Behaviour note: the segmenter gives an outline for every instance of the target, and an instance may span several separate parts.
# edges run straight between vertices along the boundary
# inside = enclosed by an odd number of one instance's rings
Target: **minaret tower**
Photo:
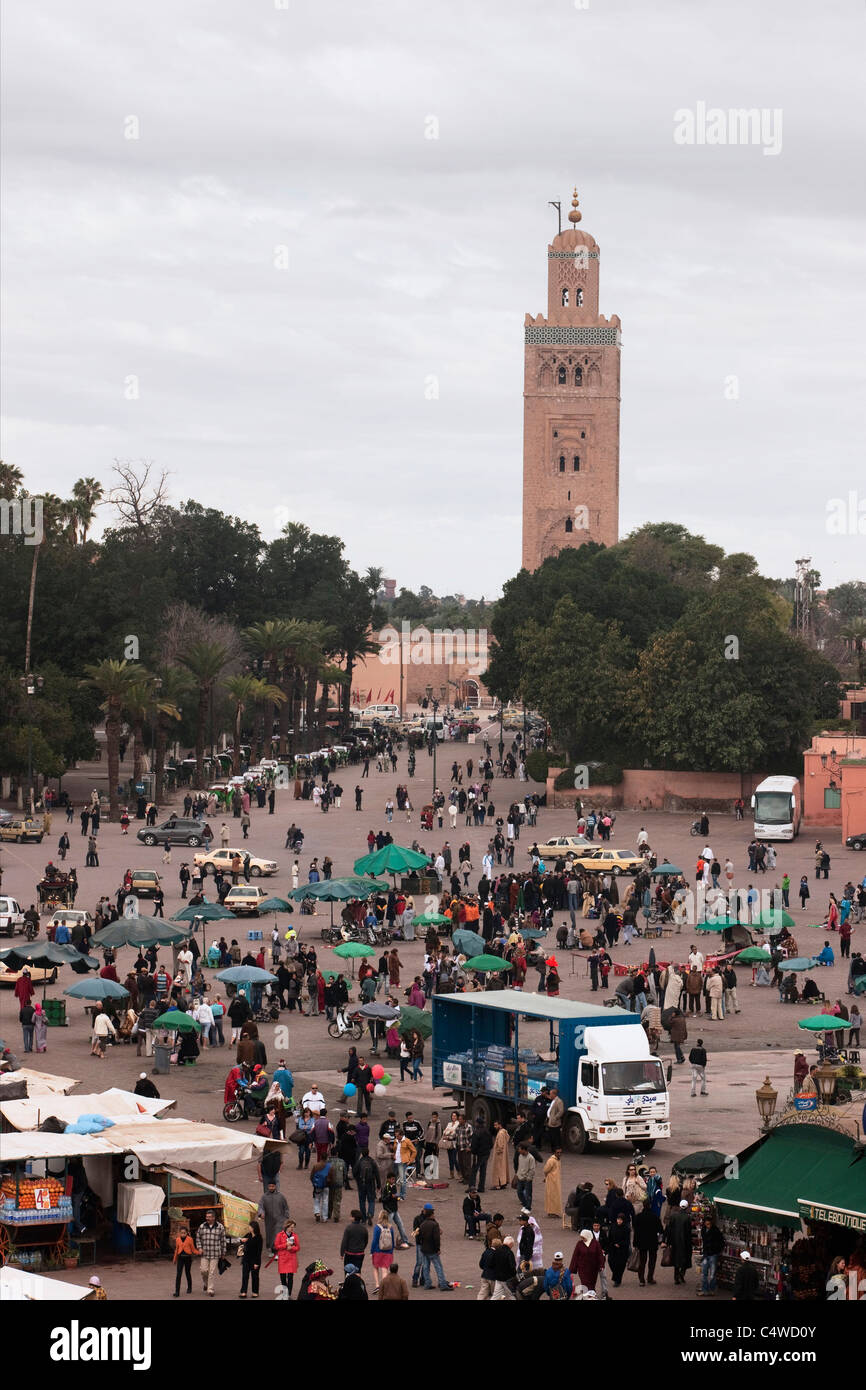
[[[548,314],[525,317],[524,443],[522,565],[532,571],[561,549],[593,541],[612,546],[618,539],[620,373],[620,317],[603,318],[598,312],[599,248],[594,238],[576,225],[582,220],[575,188],[567,230],[560,231],[548,248]]]

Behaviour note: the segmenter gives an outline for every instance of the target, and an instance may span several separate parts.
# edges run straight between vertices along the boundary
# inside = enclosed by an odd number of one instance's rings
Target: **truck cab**
[[[562,1128],[565,1146],[581,1153],[591,1144],[629,1143],[646,1153],[658,1139],[670,1137],[669,1100],[662,1063],[652,1054],[638,1015],[619,1009],[555,998],[547,999],[513,990],[433,997],[433,1086],[448,1087],[467,1113],[491,1126],[496,1118],[505,1123],[534,1102],[545,1086],[556,1085],[567,1109]]]

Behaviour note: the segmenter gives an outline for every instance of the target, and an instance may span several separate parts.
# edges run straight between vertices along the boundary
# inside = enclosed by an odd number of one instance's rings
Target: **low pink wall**
[[[551,769],[547,784],[548,803],[556,807],[572,807],[579,795],[585,803],[637,810],[659,810],[730,811],[737,798],[741,796],[747,804],[755,787],[763,780],[765,773],[748,773],[744,774],[684,772],[649,769],[625,769],[621,783],[614,787],[594,786],[583,792],[554,790],[552,786],[559,769]]]

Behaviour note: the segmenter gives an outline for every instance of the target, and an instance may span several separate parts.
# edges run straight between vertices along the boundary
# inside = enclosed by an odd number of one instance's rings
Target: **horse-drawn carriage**
[[[78,887],[77,877],[74,872],[66,873],[56,870],[53,874],[45,876],[37,885],[37,893],[40,914],[51,912],[61,908],[73,908]]]

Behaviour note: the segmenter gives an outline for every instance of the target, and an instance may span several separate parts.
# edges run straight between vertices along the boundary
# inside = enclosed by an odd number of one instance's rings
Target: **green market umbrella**
[[[651,876],[681,875],[683,871],[679,867],[664,861],[662,864],[657,865],[655,869],[651,870]]]
[[[98,977],[97,978],[81,981],[62,991],[68,996],[93,1000],[118,999],[129,996],[129,991],[115,981]]]
[[[512,968],[510,963],[495,955],[479,954],[467,960],[463,968],[467,970],[472,970],[483,973],[507,972]]]
[[[354,978],[354,960],[358,958],[375,956],[376,952],[372,947],[359,942],[343,942],[333,948],[335,954],[340,957],[353,960],[352,970],[352,974]]]
[[[168,1011],[156,1019],[150,1027],[154,1030],[161,1028],[171,1031],[201,1031],[200,1025],[187,1013],[177,1009]]]
[[[458,928],[453,934],[452,938],[454,946],[468,956],[480,956],[484,951],[484,941],[482,936],[468,928]]]
[[[349,877],[341,879],[324,880],[300,886],[289,893],[289,897],[300,902],[307,898],[331,903],[331,922],[333,926],[333,903],[366,898],[374,891],[390,891],[390,885],[359,877]]]
[[[848,1021],[832,1015],[821,1015],[799,1020],[798,1027],[811,1032],[820,1032],[844,1030],[850,1026]]]
[[[283,899],[275,896],[266,899],[258,904],[258,913],[287,913],[291,914],[294,910],[290,903]]]
[[[440,926],[451,925],[452,919],[445,915],[438,912],[433,912],[417,916],[413,919],[415,926]]]
[[[428,856],[406,847],[390,843],[379,850],[361,857],[353,865],[354,873],[364,875],[377,875],[384,872],[394,874],[427,867],[429,863]]]
[[[145,947],[151,945],[175,945],[187,939],[189,932],[180,928],[171,926],[160,918],[138,916],[129,918],[122,917],[102,928],[94,934],[92,941],[99,945],[115,947],[126,946]]]
[[[709,921],[701,922],[696,924],[694,930],[704,933],[721,933],[732,926],[736,925],[732,920],[726,918],[716,921]]]
[[[205,901],[196,905],[189,905],[172,916],[171,921],[190,921],[201,920],[208,921],[234,919],[235,914],[220,904]]]
[[[32,943],[25,943],[0,951],[0,960],[14,968],[20,969],[25,965],[32,965],[39,968],[47,969],[53,966],[86,962],[97,968],[99,963],[97,959],[87,956],[68,944],[41,941]]]
[[[784,909],[769,909],[756,915],[751,923],[741,923],[745,926],[750,926],[755,929],[772,932],[776,932],[784,928],[791,929],[796,925],[793,916]]]
[[[750,947],[738,953],[736,960],[739,962],[749,964],[769,964],[772,958],[769,952],[761,948],[754,947]]]
[[[813,968],[816,963],[815,958],[798,957],[788,960],[780,961],[779,968],[782,971],[791,971],[798,972]]]
[[[433,1026],[432,1014],[412,1006],[403,1006],[400,1012],[400,1017],[396,1024],[397,1031],[400,1035],[416,1030],[423,1038],[429,1038],[432,1034]]]

